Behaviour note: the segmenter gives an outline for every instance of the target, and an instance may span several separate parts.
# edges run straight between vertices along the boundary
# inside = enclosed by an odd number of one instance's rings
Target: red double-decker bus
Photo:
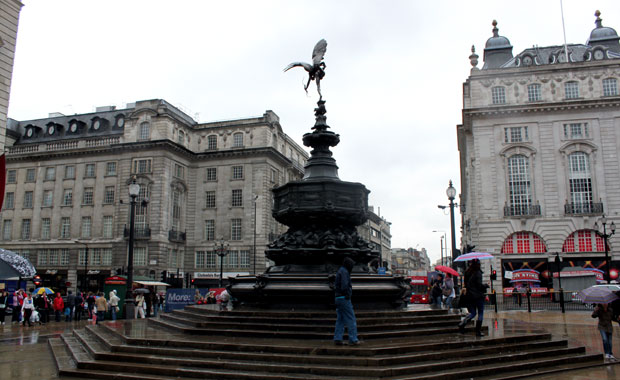
[[[414,304],[426,304],[430,303],[430,291],[428,279],[428,275],[424,276],[410,276],[410,282],[412,290],[411,296],[410,303]]]

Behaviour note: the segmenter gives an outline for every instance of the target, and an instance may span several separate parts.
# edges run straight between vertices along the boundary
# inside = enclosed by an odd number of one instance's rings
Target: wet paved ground
[[[24,327],[9,323],[0,327],[0,380],[29,379],[45,380],[50,379],[69,380],[57,376],[51,353],[47,345],[47,339],[83,326],[88,322],[61,323],[52,322],[44,326]],[[571,343],[585,346],[589,352],[602,352],[602,344],[600,335],[597,329],[597,320],[590,318],[590,312],[578,312],[574,311],[566,313],[541,311],[529,313],[521,311],[495,313],[487,310],[484,324],[489,326],[489,335],[502,335],[504,331],[508,332],[531,331],[549,331],[556,337],[568,338]],[[620,379],[620,365],[606,365],[584,370],[559,373],[555,375],[533,377],[529,379],[551,380]],[[613,339],[614,353],[620,358],[620,328],[615,324]],[[139,324],[136,328],[137,332],[145,326]]]

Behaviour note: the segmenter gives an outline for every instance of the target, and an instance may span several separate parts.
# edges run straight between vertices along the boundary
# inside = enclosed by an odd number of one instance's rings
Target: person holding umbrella
[[[479,259],[473,259],[464,276],[465,278],[465,288],[467,303],[467,309],[469,313],[458,325],[459,330],[462,334],[465,333],[465,327],[469,321],[477,317],[475,328],[475,334],[479,337],[483,336],[481,330],[484,312],[485,294],[489,284],[482,284],[482,273]]]
[[[598,318],[598,328],[602,338],[603,348],[604,348],[605,358],[610,361],[614,361],[618,360],[613,356],[612,350],[613,332],[613,327],[612,323],[613,317],[613,312],[611,307],[606,303],[602,304],[597,304],[592,314],[592,318]]]

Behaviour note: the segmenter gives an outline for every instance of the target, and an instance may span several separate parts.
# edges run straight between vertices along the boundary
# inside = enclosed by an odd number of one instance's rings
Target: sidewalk
[[[75,328],[80,328],[91,322],[84,321],[68,323],[64,322],[51,322],[46,325],[29,327],[7,324],[0,327],[0,380],[27,379],[45,380],[50,379],[65,379],[57,377],[55,365],[47,345],[47,340]],[[597,320],[590,317],[591,312],[579,312],[573,311],[566,313],[543,311],[530,313],[522,311],[499,312],[485,311],[484,325],[489,327],[489,335],[499,335],[506,331],[538,331],[545,330],[552,333],[557,338],[567,338],[572,344],[585,346],[588,352],[602,352],[602,342],[597,327]],[[564,372],[553,375],[536,377],[531,379],[550,380],[620,379],[620,365],[611,364],[579,371]],[[613,345],[616,356],[620,357],[620,327],[615,323],[614,328]]]

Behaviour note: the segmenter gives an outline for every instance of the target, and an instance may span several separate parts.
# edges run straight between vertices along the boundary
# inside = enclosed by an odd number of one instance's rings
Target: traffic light
[[[167,271],[165,270],[161,272],[161,281],[163,282],[167,282]]]
[[[491,276],[491,280],[495,280],[497,279],[497,275],[496,270],[492,270]]]

